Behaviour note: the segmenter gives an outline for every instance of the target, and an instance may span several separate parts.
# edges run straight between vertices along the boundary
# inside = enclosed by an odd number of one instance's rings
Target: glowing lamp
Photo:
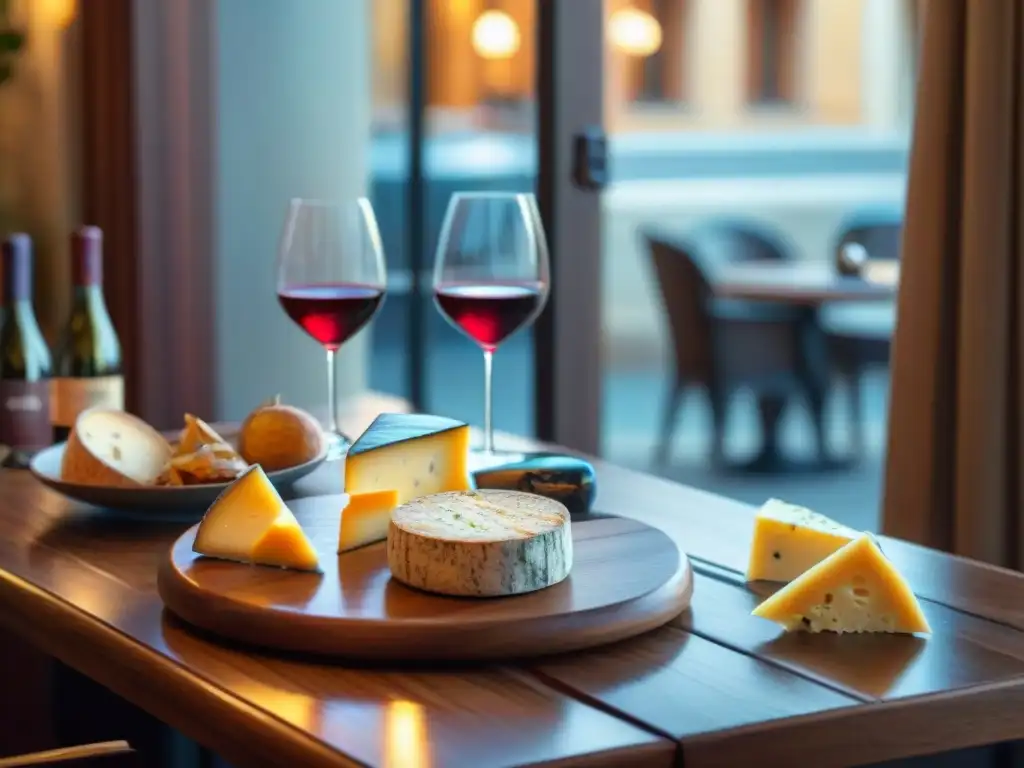
[[[628,55],[640,57],[647,57],[657,52],[661,46],[663,35],[660,23],[650,14],[634,7],[628,7],[615,11],[609,19],[608,35],[611,42],[619,51]]]
[[[71,24],[76,15],[76,0],[44,0],[43,5],[44,11],[47,21],[55,27],[60,28],[66,28]]]
[[[521,42],[521,35],[518,26],[513,18],[505,12],[494,10],[488,10],[481,14],[474,23],[472,30],[472,42],[474,49],[479,56],[485,59],[504,59],[512,57],[519,50]]]

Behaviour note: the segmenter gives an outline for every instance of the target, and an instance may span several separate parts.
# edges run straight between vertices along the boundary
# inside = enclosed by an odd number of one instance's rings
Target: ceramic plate
[[[120,511],[140,514],[155,513],[175,515],[189,513],[202,514],[216,498],[230,483],[222,483],[188,486],[162,486],[127,488],[85,485],[66,482],[60,479],[60,467],[66,443],[61,443],[43,450],[32,459],[29,469],[42,483],[70,498],[97,506]],[[312,472],[324,461],[325,453],[316,458],[301,465],[267,473],[268,479],[281,491]]]

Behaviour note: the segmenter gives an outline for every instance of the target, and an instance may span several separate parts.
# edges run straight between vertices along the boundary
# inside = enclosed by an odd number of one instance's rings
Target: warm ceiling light
[[[60,28],[65,28],[73,22],[76,15],[76,4],[75,0],[46,0],[43,4],[44,12],[48,22],[54,26]]]
[[[503,59],[512,57],[520,49],[521,37],[518,26],[513,18],[507,13],[496,10],[488,10],[481,14],[474,23],[472,31],[472,41],[474,49],[479,56],[486,59]]]
[[[628,55],[640,57],[647,57],[658,51],[662,43],[662,29],[658,20],[648,13],[634,7],[627,7],[614,12],[609,20],[609,39],[618,50]]]

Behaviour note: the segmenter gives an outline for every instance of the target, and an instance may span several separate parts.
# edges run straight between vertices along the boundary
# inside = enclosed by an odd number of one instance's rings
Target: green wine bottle
[[[26,466],[34,453],[50,444],[52,437],[49,414],[51,361],[50,353],[37,322],[32,301],[32,281],[33,261],[31,237],[18,232],[5,239],[0,254],[0,367],[0,444],[10,449],[5,462],[7,466]]]
[[[51,405],[54,441],[65,441],[79,414],[88,408],[124,409],[124,385],[120,342],[108,312],[103,293],[103,248],[102,231],[96,226],[84,226],[73,233],[71,240],[72,277],[73,291],[71,312],[55,350]]]

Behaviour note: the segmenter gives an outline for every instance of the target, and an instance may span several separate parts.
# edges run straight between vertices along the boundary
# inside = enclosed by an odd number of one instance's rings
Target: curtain
[[[925,5],[924,29],[902,251],[901,285],[893,350],[891,400],[882,530],[887,534],[995,564],[1023,568],[1020,449],[1024,428],[1021,405],[1022,315],[1022,245],[1024,241],[1022,139],[1024,4],[1019,0],[933,0]]]

